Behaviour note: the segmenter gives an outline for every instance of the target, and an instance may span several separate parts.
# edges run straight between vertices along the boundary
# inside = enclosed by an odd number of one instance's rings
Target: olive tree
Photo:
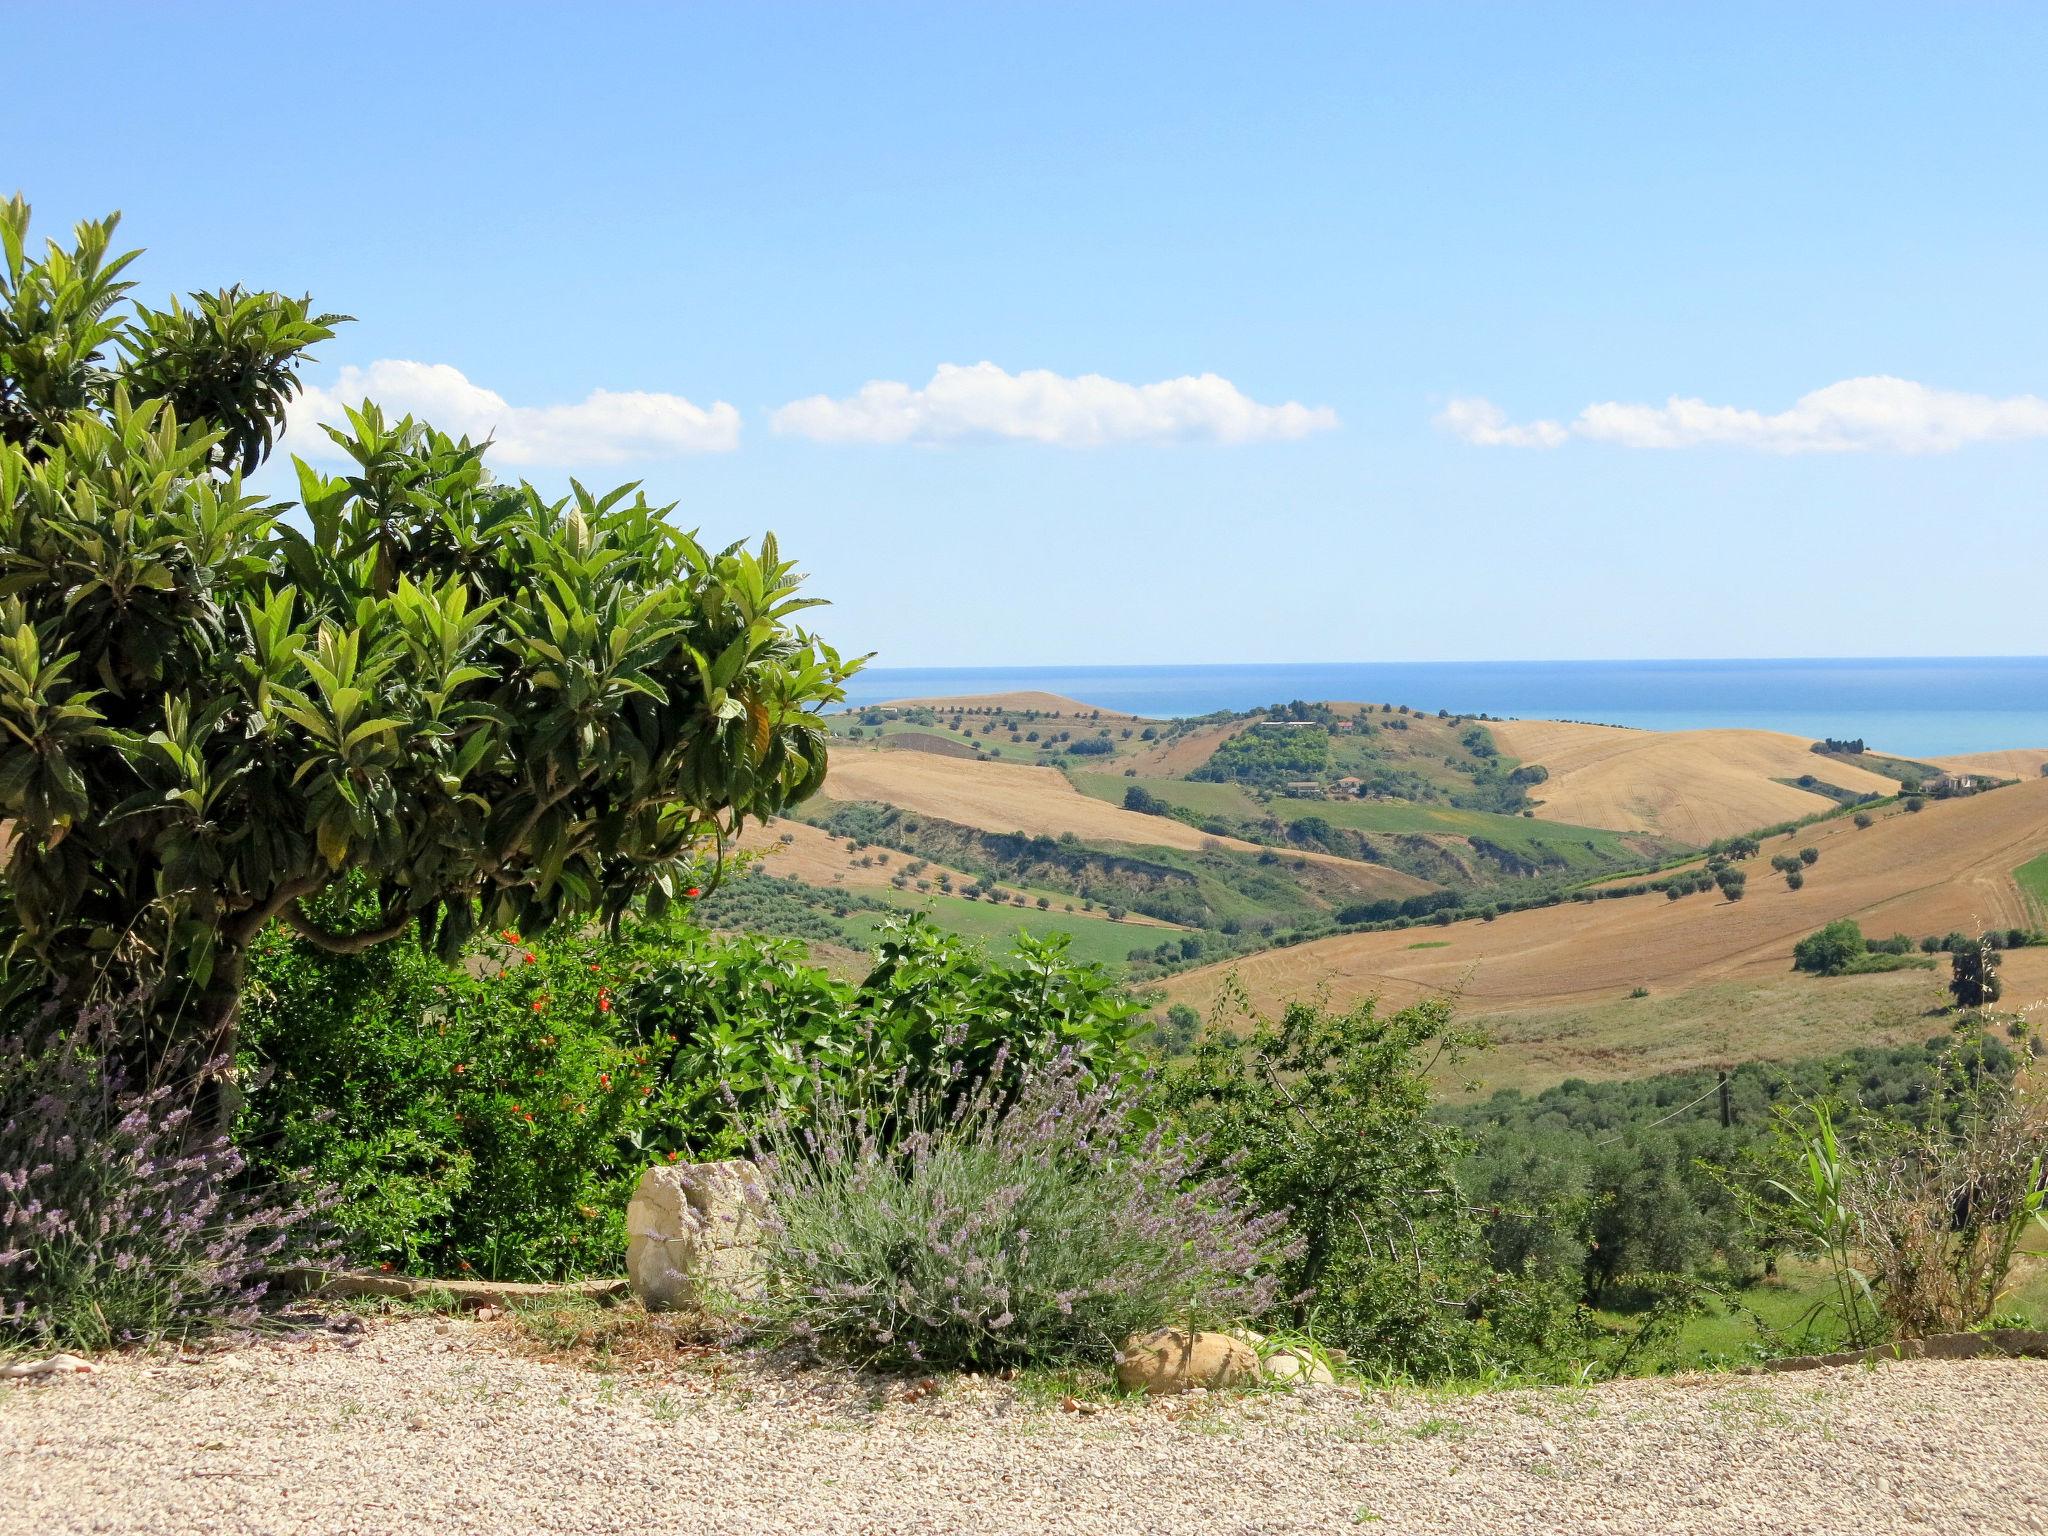
[[[113,219],[79,226],[74,243],[30,257],[24,203],[0,207],[0,816],[5,816],[5,976],[11,988],[143,991],[153,1025],[214,1051],[229,1044],[247,946],[274,919],[328,950],[353,951],[409,933],[452,958],[481,923],[530,927],[665,901],[750,818],[776,814],[819,787],[827,743],[817,715],[856,666],[791,622],[809,604],[774,540],[711,551],[633,488],[555,498],[490,476],[486,447],[364,405],[329,430],[345,472],[329,476],[297,460],[297,507],[253,493],[242,478],[273,451],[307,351],[346,317],[313,315],[307,301],[231,289],[157,311],[123,304],[129,255],[109,255]],[[349,904],[315,900],[345,885]]]

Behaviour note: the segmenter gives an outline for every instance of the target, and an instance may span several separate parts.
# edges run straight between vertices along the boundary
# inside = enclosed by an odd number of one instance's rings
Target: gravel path
[[[0,1388],[0,1531],[162,1533],[657,1533],[1266,1533],[1353,1530],[1442,1533],[1997,1532],[2048,1530],[2048,1362],[1911,1363],[1765,1377],[1710,1377],[1467,1397],[1357,1394],[1345,1389],[1117,1404],[1087,1414],[1024,1402],[1001,1383],[949,1380],[923,1398],[842,1378],[697,1364],[669,1372],[606,1375],[513,1355],[503,1324],[395,1319],[357,1334],[261,1345],[201,1363],[113,1360],[94,1374]]]

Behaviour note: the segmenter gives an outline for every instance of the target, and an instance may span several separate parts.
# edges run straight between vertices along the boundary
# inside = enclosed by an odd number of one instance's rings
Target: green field
[[[1283,823],[1314,815],[1335,826],[1373,834],[1413,834],[1465,838],[1480,837],[1526,858],[1545,863],[1559,859],[1570,873],[1598,874],[1620,867],[1640,867],[1653,861],[1661,849],[1646,847],[1646,839],[1614,831],[1504,814],[1379,799],[1302,799],[1276,796],[1265,802],[1240,785],[1153,778],[1127,778],[1114,773],[1078,772],[1069,775],[1079,789],[1096,798],[1121,805],[1126,790],[1136,784],[1159,798],[1198,815],[1253,822],[1276,818]]]
[[[1008,950],[1021,930],[1041,937],[1057,932],[1070,936],[1070,952],[1076,957],[1121,970],[1132,949],[1148,947],[1181,930],[1112,920],[1095,914],[1000,905],[939,894],[876,892],[878,896],[907,911],[925,911],[944,929]],[[871,942],[884,917],[877,912],[856,912],[844,920],[847,932]]]
[[[1748,1364],[1787,1348],[1795,1352],[1822,1353],[1844,1347],[1839,1331],[1824,1305],[1833,1289],[1823,1266],[1813,1261],[1794,1259],[1783,1262],[1779,1278],[1738,1290],[1704,1314],[1688,1320],[1657,1363],[1666,1369],[1689,1370]],[[2048,1317],[2048,1267],[2041,1263],[2036,1242],[2027,1242],[2013,1273],[2012,1284],[2001,1309],[2038,1328]],[[1611,1327],[1628,1328],[1638,1321],[1625,1313],[1602,1311],[1595,1314]]]
[[[1018,720],[1015,732],[999,723],[993,731],[985,733],[981,727],[989,722],[970,717],[957,732],[942,720],[926,723],[894,718],[873,725],[854,715],[838,715],[830,718],[830,729],[835,736],[870,744],[884,738],[904,736],[936,737],[963,744],[1006,761],[1067,767],[1085,764],[1100,767],[1141,744],[1135,735],[1124,739],[1121,726],[1113,727],[1110,739],[1117,749],[1114,754],[1078,755],[1065,751],[1070,742],[1051,743],[1046,738],[1062,730],[1070,731],[1075,739],[1095,736],[1101,728],[1094,723]],[[1037,731],[1042,739],[1011,741],[1011,735],[1025,736]]]
[[[1370,833],[1418,834],[1485,839],[1524,857],[1546,862],[1554,856],[1573,872],[1597,873],[1620,866],[1642,866],[1655,855],[1645,852],[1646,839],[1618,832],[1490,812],[1462,810],[1387,800],[1316,800],[1275,798],[1266,809],[1286,822],[1304,816],[1319,816],[1334,826]]]
[[[1133,778],[1117,773],[1094,771],[1069,771],[1070,780],[1086,795],[1121,806],[1129,787],[1140,786],[1176,807],[1187,809],[1201,816],[1217,816],[1232,820],[1257,819],[1266,811],[1254,795],[1238,784],[1185,781],[1180,779]]]
[[[2023,895],[2030,904],[2037,924],[2048,925],[2048,854],[2043,854],[2031,860],[2014,871],[2014,877]]]
[[[1007,732],[1000,731],[983,736],[977,728],[955,732],[940,724],[923,725],[902,721],[889,721],[877,726],[865,726],[841,716],[833,719],[834,735],[849,737],[855,728],[862,733],[856,740],[870,744],[884,737],[909,736],[942,737],[1010,761],[1037,762],[1042,760],[1038,743],[1011,743]]]

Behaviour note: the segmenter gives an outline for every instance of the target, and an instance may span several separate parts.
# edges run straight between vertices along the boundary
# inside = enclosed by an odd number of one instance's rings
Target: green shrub
[[[1826,976],[1840,975],[1856,960],[1866,953],[1866,942],[1859,925],[1852,920],[1844,919],[1831,923],[1796,943],[1794,950],[1794,969]]]
[[[1894,953],[1889,951],[1874,949],[1851,960],[1839,974],[1854,975],[1883,973],[1914,969],[1932,970],[1936,962],[1930,957]]]
[[[1193,781],[1237,782],[1274,788],[1290,780],[1315,777],[1328,769],[1331,762],[1330,739],[1327,730],[1317,726],[1277,729],[1254,726],[1220,744],[1206,762],[1186,776]]]
[[[1191,1150],[1159,1136],[1138,1137],[1120,1083],[1093,1078],[1070,1052],[1025,1070],[1007,1091],[1001,1052],[991,1078],[935,1080],[902,1094],[848,1094],[821,1081],[802,1122],[770,1116],[754,1150],[770,1192],[766,1298],[748,1305],[775,1334],[813,1341],[834,1353],[864,1361],[955,1366],[1087,1361],[1107,1363],[1126,1334],[1169,1321],[1213,1322],[1262,1312],[1276,1293],[1269,1262],[1286,1258],[1279,1214],[1248,1218],[1232,1179],[1197,1173]]]
[[[1062,940],[1020,941],[1015,956],[997,956],[913,918],[884,928],[871,975],[857,986],[809,964],[795,943],[709,936],[672,922],[625,923],[615,939],[591,930],[528,945],[508,931],[480,944],[453,967],[401,944],[335,957],[273,929],[252,952],[244,1059],[272,1073],[243,1106],[236,1137],[258,1164],[277,1171],[308,1167],[340,1193],[338,1217],[354,1259],[418,1273],[545,1279],[616,1270],[624,1257],[623,1204],[650,1161],[716,1158],[741,1149],[756,1118],[806,1101],[819,1081],[846,1095],[900,1080],[912,1089],[953,1068],[984,1075],[1001,1051],[1011,1070],[1070,1048],[1087,1068],[1111,1074],[1132,1065],[1137,1012],[1100,969],[1068,960]]]
[[[1438,999],[1382,1018],[1370,1001],[1344,1014],[1307,1004],[1291,1005],[1277,1022],[1252,1015],[1243,1030],[1210,1030],[1190,1062],[1165,1078],[1165,1103],[1268,1212],[1285,1212],[1302,1245],[1280,1273],[1292,1323],[1345,1350],[1360,1364],[1434,1379],[1494,1363],[1481,1295],[1500,1291],[1485,1262],[1482,1230],[1459,1188],[1458,1165],[1469,1147],[1464,1134],[1434,1118],[1430,1071],[1480,1042],[1477,1035],[1454,1025],[1449,1005]]]
[[[1958,1007],[1967,1008],[1985,1007],[2000,1000],[2002,993],[2002,982],[1997,969],[2001,959],[2000,953],[1987,944],[1967,942],[1951,951],[1951,978],[1948,987]]]
[[[271,1073],[242,1106],[235,1133],[254,1161],[274,1171],[305,1167],[340,1193],[336,1216],[353,1260],[416,1273],[447,1274],[473,1270],[491,1278],[539,1281],[616,1268],[623,1256],[623,1204],[646,1158],[640,1151],[654,1079],[630,1030],[619,1021],[613,985],[621,954],[601,940],[571,936],[531,947],[499,941],[473,950],[463,965],[446,966],[409,945],[385,945],[356,956],[331,956],[274,928],[253,947],[244,1013],[243,1055]]]
[[[1937,1110],[1913,1125],[1881,1115],[1845,1127],[1824,1101],[1782,1112],[1750,1209],[1759,1229],[1824,1261],[1832,1283],[1823,1305],[1851,1347],[1971,1329],[1989,1323],[2008,1292],[2008,1282],[2023,1236],[2048,1225],[2044,1210],[2041,1147],[2048,1138],[2048,1105],[2025,1084],[1969,1075],[1938,1080]]]
[[[873,967],[857,986],[807,964],[796,947],[684,934],[642,943],[632,960],[626,1010],[640,1036],[668,1049],[660,1071],[659,1122],[648,1130],[650,1148],[695,1157],[726,1155],[743,1146],[751,1124],[766,1112],[803,1102],[818,1082],[857,1098],[870,1086],[899,1080],[911,1089],[956,1072],[978,1081],[1001,1055],[1011,1071],[1071,1049],[1090,1070],[1110,1076],[1134,1069],[1142,1019],[1105,970],[1069,959],[1064,936],[1017,935],[1013,954],[998,954],[937,928],[923,917],[905,917],[882,926]]]
[[[1557,1279],[1585,1302],[1634,1307],[1648,1299],[1645,1274],[1674,1272],[1732,1286],[1746,1285],[1760,1272],[1764,1256],[1792,1239],[1754,1227],[1741,1191],[1766,1175],[1753,1172],[1767,1157],[1779,1108],[1801,1100],[1833,1100],[1851,1116],[1922,1124],[1955,1100],[1951,1083],[2009,1081],[2017,1063],[1998,1041],[1976,1035],[1963,1048],[1947,1034],[1919,1046],[1863,1048],[1827,1058],[1742,1064],[1727,1074],[1728,1121],[1723,1123],[1716,1071],[1699,1071],[1600,1083],[1572,1080],[1530,1096],[1511,1089],[1439,1112],[1471,1138],[1474,1148],[1460,1170],[1466,1200],[1484,1211],[1493,1268],[1526,1281]]]

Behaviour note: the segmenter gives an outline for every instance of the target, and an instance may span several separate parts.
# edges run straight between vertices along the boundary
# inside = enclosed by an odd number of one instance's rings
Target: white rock
[[[56,1374],[93,1372],[94,1368],[91,1363],[73,1354],[61,1353],[40,1360],[24,1362],[0,1368],[0,1379],[28,1379]]]
[[[1262,1360],[1262,1372],[1266,1381],[1288,1385],[1333,1385],[1336,1379],[1328,1364],[1314,1355],[1282,1347],[1271,1352]]]
[[[627,1272],[634,1294],[651,1310],[688,1309],[720,1296],[757,1295],[761,1286],[760,1249],[766,1198],[760,1175],[750,1161],[655,1166],[644,1173],[627,1210]]]

